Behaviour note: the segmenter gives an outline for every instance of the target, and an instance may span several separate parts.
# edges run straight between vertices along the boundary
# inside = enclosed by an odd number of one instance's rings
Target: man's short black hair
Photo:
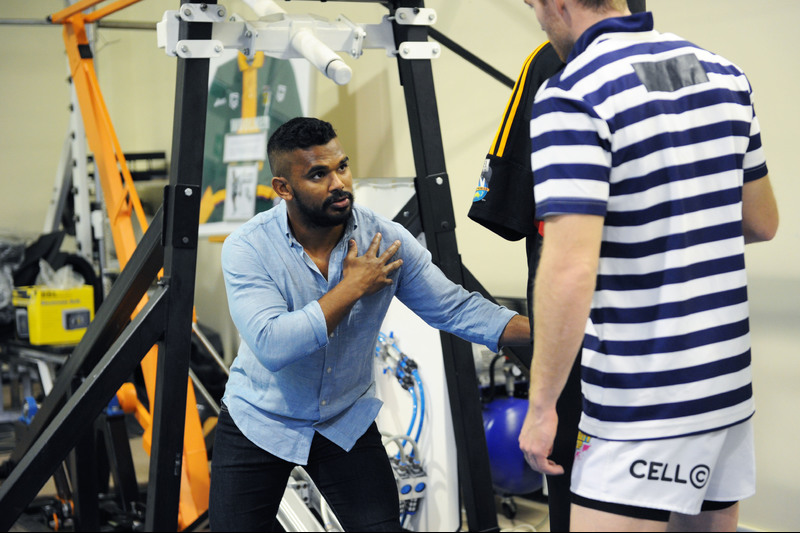
[[[305,149],[315,146],[325,145],[338,136],[330,123],[313,117],[296,117],[283,124],[273,133],[268,142],[267,153],[271,170],[274,176],[283,176],[288,169],[281,168],[280,155],[299,149]]]

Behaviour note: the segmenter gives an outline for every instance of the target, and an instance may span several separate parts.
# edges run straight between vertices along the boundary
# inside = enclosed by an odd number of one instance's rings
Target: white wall
[[[728,57],[746,70],[754,87],[768,162],[782,217],[781,228],[774,242],[747,247],[747,261],[750,272],[755,376],[757,448],[759,472],[758,495],[743,503],[741,520],[744,525],[760,529],[793,530],[800,528],[800,511],[793,502],[800,501],[800,462],[792,447],[800,438],[794,408],[800,404],[800,365],[796,364],[800,335],[800,211],[793,206],[800,194],[796,168],[795,127],[800,121],[795,93],[800,85],[799,37],[800,3],[796,0],[648,0],[657,28],[677,34]],[[0,234],[36,234],[41,231],[67,123],[66,65],[58,28],[0,25],[0,88],[0,187]],[[490,291],[499,296],[524,296],[526,272],[523,244],[506,242],[466,218],[482,163],[511,91],[447,50],[434,64],[436,91],[457,225],[456,231],[463,262]],[[381,51],[367,51],[361,59],[344,58],[354,69],[353,81],[343,88],[323,79],[318,80],[317,115],[334,122],[352,158],[356,177],[409,177],[414,172],[403,97],[395,63]],[[176,61],[155,47],[155,33],[126,30],[100,30],[96,56],[101,86],[124,151],[170,150]],[[545,38],[531,10],[520,0],[431,0],[426,4],[438,11],[437,29],[514,79],[526,55]],[[201,322],[224,329],[226,309],[220,309],[218,245],[202,242],[199,253],[197,306]],[[292,1],[279,3],[289,12],[314,13],[333,20],[340,12],[359,23],[377,23],[386,10],[373,3]],[[62,0],[2,0],[0,18],[42,18],[64,6]],[[111,18],[156,22],[166,9],[177,9],[179,0],[144,0]],[[222,2],[232,11],[250,14],[243,1]]]

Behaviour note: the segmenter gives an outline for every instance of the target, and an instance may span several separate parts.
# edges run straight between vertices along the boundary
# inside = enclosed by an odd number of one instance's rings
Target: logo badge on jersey
[[[576,443],[575,459],[577,460],[581,454],[587,451],[590,447],[591,437],[585,434],[581,431],[578,431]]]
[[[483,199],[489,193],[489,183],[492,175],[492,171],[489,158],[485,159],[478,186],[473,197],[473,202],[477,202]]]
[[[228,104],[231,109],[237,109],[239,105],[240,99],[240,94],[237,92],[231,92],[228,96]]]

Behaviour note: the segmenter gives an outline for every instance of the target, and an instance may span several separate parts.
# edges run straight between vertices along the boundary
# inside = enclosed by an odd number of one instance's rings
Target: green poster
[[[200,213],[200,224],[227,221],[239,221],[248,218],[241,209],[234,211],[230,209],[233,194],[229,194],[228,187],[237,194],[255,196],[253,214],[272,208],[274,194],[270,186],[272,177],[266,157],[266,140],[283,123],[294,117],[305,115],[301,94],[308,93],[308,88],[299,86],[297,74],[292,61],[258,55],[250,62],[238,53],[232,59],[224,60],[213,72],[209,88],[203,169],[203,194]],[[258,169],[255,190],[242,190],[243,185],[251,188],[253,179],[244,182],[237,177],[251,175],[249,169],[254,167]],[[248,170],[233,168],[245,166]],[[251,75],[244,74],[250,68]],[[226,197],[229,207],[226,211]]]

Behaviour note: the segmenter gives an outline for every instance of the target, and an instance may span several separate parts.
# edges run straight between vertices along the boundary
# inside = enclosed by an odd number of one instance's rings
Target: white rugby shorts
[[[571,480],[572,492],[584,498],[601,502],[678,512],[693,515],[698,514],[704,501],[733,502],[752,496],[755,492],[755,464],[752,419],[718,431],[684,437],[645,441],[610,441],[579,434]]]

